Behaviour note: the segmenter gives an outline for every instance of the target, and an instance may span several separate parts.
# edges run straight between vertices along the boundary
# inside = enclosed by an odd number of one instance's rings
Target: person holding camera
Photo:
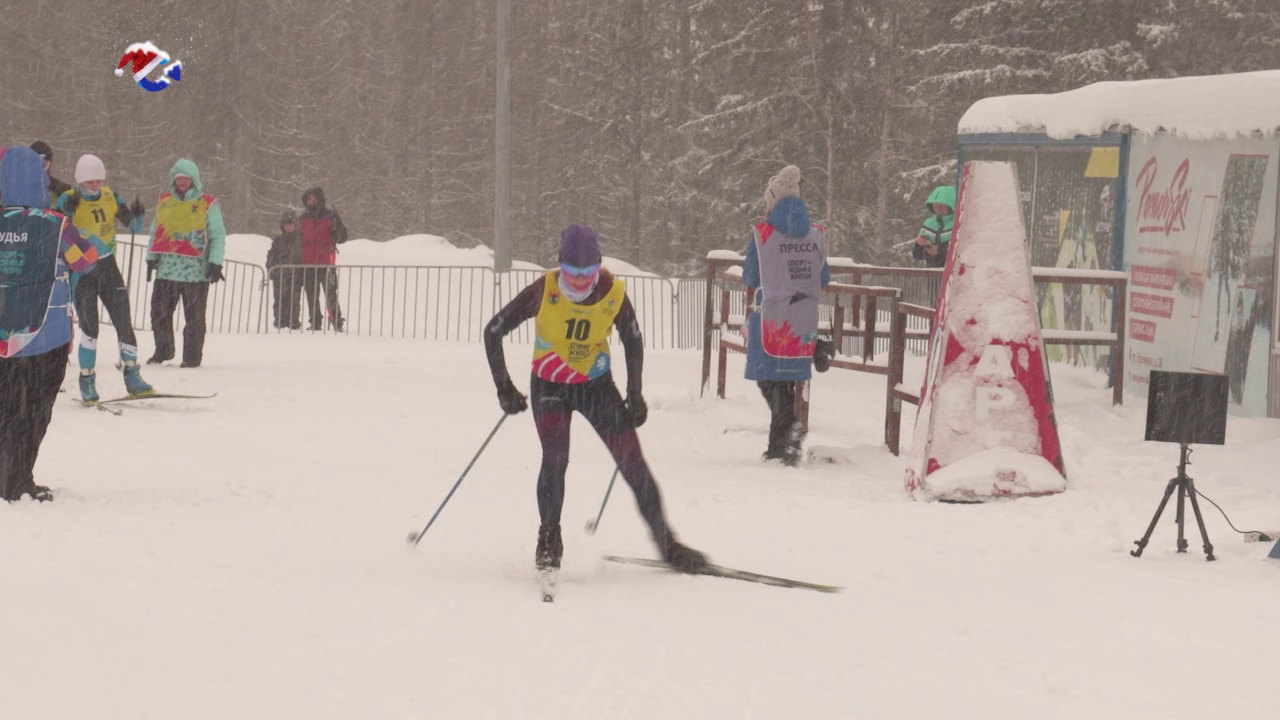
[[[945,266],[953,229],[956,199],[956,188],[948,185],[935,187],[927,198],[926,209],[931,212],[931,216],[925,218],[912,246],[912,258],[924,262],[928,268],[941,268]]]

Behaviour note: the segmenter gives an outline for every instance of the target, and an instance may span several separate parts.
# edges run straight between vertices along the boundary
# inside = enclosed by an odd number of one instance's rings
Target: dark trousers
[[[183,363],[192,367],[201,365],[206,329],[206,311],[209,282],[181,282],[161,279],[155,282],[151,306],[151,315],[156,347],[153,361],[160,362],[173,359],[175,355],[173,317],[180,299],[183,306],[185,322],[183,334]]]
[[[792,381],[761,381],[757,383],[771,411],[771,417],[768,446],[766,456],[773,458],[783,458],[794,443],[797,418],[795,408],[795,391],[796,383]]]
[[[308,267],[302,270],[303,277],[302,286],[305,292],[311,329],[319,330],[324,327],[324,318],[321,314],[320,295],[323,290],[325,297],[326,311],[335,328],[341,330],[343,325],[343,321],[338,301],[338,284],[336,272],[330,266]]]
[[[137,341],[131,318],[129,294],[114,254],[99,261],[93,270],[79,279],[76,291],[76,307],[81,331],[87,336],[96,339],[99,335],[100,324],[98,304],[100,298],[115,329],[120,343],[136,347]]]
[[[286,269],[273,269],[270,274],[272,281],[273,311],[273,325],[277,328],[284,328],[301,329],[301,294],[303,289],[298,270]]]
[[[642,516],[654,534],[661,536],[667,529],[659,488],[643,456],[637,435],[610,373],[580,384],[551,383],[535,377],[531,378],[531,399],[533,413],[543,452],[537,487],[538,504],[542,525],[559,524],[564,497],[564,481],[569,459],[570,427],[573,411],[582,414],[604,443],[634,493]]]
[[[0,359],[0,500],[16,501],[25,493],[33,493],[35,488],[33,470],[39,450],[52,416],[53,407],[66,371],[68,357],[66,348],[59,348],[40,355],[29,357]]]

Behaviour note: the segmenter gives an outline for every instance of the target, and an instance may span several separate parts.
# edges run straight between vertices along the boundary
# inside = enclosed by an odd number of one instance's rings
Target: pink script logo
[[[1187,185],[1190,169],[1189,158],[1182,161],[1173,174],[1167,186],[1163,189],[1151,190],[1157,175],[1157,160],[1153,156],[1144,166],[1138,175],[1136,185],[1140,192],[1138,212],[1139,233],[1162,232],[1167,236],[1176,231],[1180,232],[1186,229],[1186,215],[1190,202],[1192,190]]]

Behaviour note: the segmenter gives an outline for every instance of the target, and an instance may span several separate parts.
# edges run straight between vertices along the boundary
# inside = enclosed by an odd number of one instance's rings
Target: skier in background
[[[273,239],[266,258],[266,270],[271,281],[273,301],[273,326],[279,329],[286,329],[301,330],[300,314],[302,286],[297,269],[292,267],[283,268],[279,266],[294,266],[303,264],[301,239],[297,229],[295,213],[291,210],[285,210],[280,221],[280,232]]]
[[[320,313],[319,295],[322,287],[325,295],[327,315],[335,330],[341,333],[345,327],[338,301],[338,285],[336,272],[332,269],[336,262],[336,245],[344,243],[348,240],[348,233],[338,213],[326,207],[324,191],[317,186],[306,191],[303,196],[304,210],[301,220],[302,263],[306,265],[325,266],[320,268],[309,268],[304,271],[303,287],[306,292],[311,331],[322,330],[324,320]]]
[[[769,180],[763,198],[768,221],[753,227],[753,236],[745,252],[743,278],[750,301],[745,328],[747,343],[746,379],[756,382],[772,412],[768,444],[762,460],[779,460],[793,467],[801,463],[801,449],[806,432],[796,416],[795,405],[796,384],[809,381],[817,345],[818,313],[822,289],[830,283],[830,271],[826,258],[825,229],[811,222],[807,208],[799,196],[800,170],[791,164]]]
[[[100,323],[98,305],[100,298],[117,333],[126,391],[131,396],[149,395],[155,391],[140,375],[136,334],[132,326],[129,293],[115,257],[116,243],[115,221],[136,233],[140,231],[145,209],[137,199],[132,206],[127,206],[124,199],[105,185],[105,166],[97,156],[87,154],[79,157],[75,172],[76,188],[66,191],[58,200],[57,209],[69,218],[81,235],[96,248],[98,261],[94,270],[76,279],[74,293],[81,334],[78,352],[79,384],[82,401],[87,404],[99,402],[95,367]]]
[[[0,215],[0,316],[0,499],[13,503],[26,494],[39,501],[53,500],[51,489],[34,483],[33,470],[65,372],[72,335],[70,272],[87,273],[93,270],[97,251],[62,215],[49,212],[48,178],[39,155],[28,147],[14,146],[0,152],[0,192],[6,205]]]
[[[524,289],[488,323],[484,335],[486,352],[502,410],[510,415],[524,411],[529,404],[508,375],[502,344],[503,337],[531,318],[536,318],[536,338],[530,383],[535,423],[544,452],[536,490],[541,522],[534,562],[540,573],[559,569],[563,550],[560,522],[569,452],[570,424],[573,412],[581,413],[606,445],[632,490],[663,560],[676,570],[694,572],[708,564],[705,555],[678,542],[667,523],[658,487],[644,458],[636,431],[647,419],[647,407],[642,396],[643,339],[623,281],[603,270],[597,234],[587,226],[571,225],[562,233],[559,258],[561,265]],[[626,354],[628,396],[625,404],[613,381],[608,337],[616,326]]]
[[[183,306],[185,319],[182,367],[198,367],[202,362],[206,328],[206,309],[209,285],[224,279],[222,266],[226,233],[220,206],[214,196],[203,193],[198,167],[192,160],[179,159],[169,171],[169,190],[159,197],[152,225],[150,244],[147,258],[148,280],[154,272],[157,279],[153,293],[151,311],[156,350],[147,363],[158,364],[174,358],[175,352],[173,316],[180,299]]]
[[[50,196],[50,203],[48,207],[54,207],[62,194],[71,189],[71,186],[51,175],[51,166],[53,158],[53,152],[49,145],[43,141],[36,141],[29,147],[44,159],[44,171],[48,176],[48,189]]]
[[[932,214],[924,220],[912,247],[913,259],[925,261],[927,267],[941,268],[945,266],[949,244],[953,229],[956,195],[955,187],[947,185],[934,188],[926,200],[926,207]]]

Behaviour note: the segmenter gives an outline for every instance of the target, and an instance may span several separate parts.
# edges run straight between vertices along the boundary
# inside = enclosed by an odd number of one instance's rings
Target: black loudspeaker
[[[1189,499],[1202,540],[1207,561],[1216,560],[1204,524],[1193,479],[1186,475],[1186,468],[1190,464],[1191,444],[1225,444],[1229,384],[1227,376],[1198,373],[1151,371],[1149,383],[1149,401],[1144,440],[1180,444],[1180,460],[1176,477],[1170,480],[1154,515],[1143,537],[1135,543],[1138,548],[1130,553],[1135,557],[1141,556],[1167,503],[1176,491],[1177,552],[1185,553],[1188,547],[1184,529],[1186,503]]]
[[[1150,371],[1149,400],[1145,430],[1145,441],[1185,444],[1204,444],[1223,445],[1225,440],[1229,385],[1227,376],[1198,373],[1154,371]]]

